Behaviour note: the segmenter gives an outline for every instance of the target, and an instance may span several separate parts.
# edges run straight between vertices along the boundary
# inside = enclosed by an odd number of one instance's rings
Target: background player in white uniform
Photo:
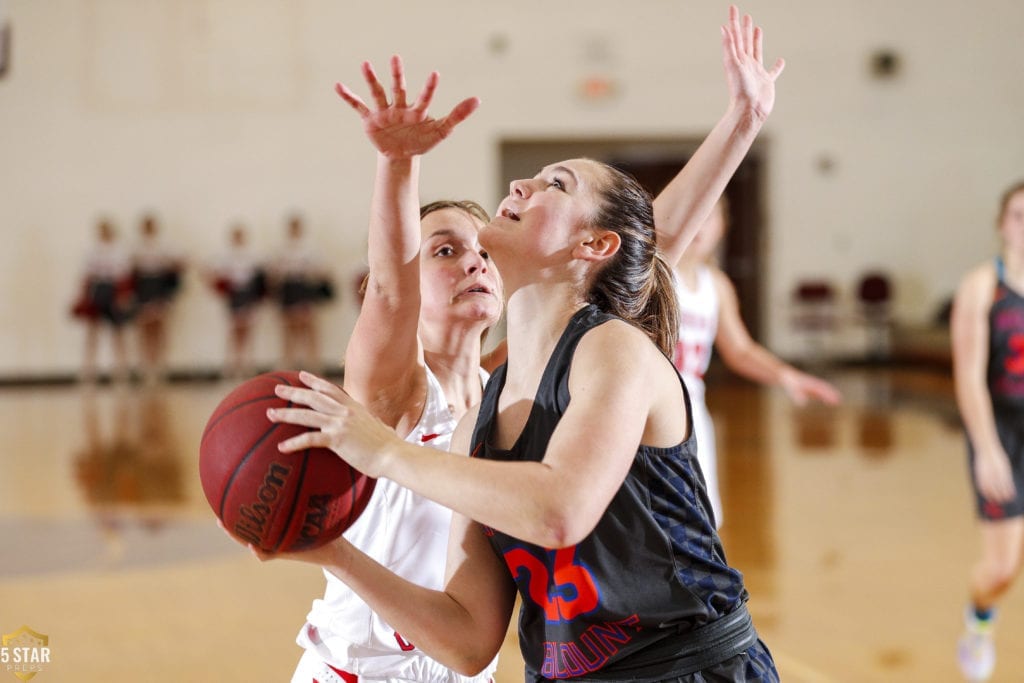
[[[313,246],[309,242],[301,216],[294,214],[288,219],[286,239],[281,245],[271,265],[272,285],[280,311],[283,343],[282,366],[288,368],[315,368],[320,362],[320,351],[315,306],[325,300],[329,281],[326,267]]]
[[[828,382],[798,370],[783,361],[752,339],[741,318],[735,289],[726,274],[714,264],[717,249],[727,227],[728,205],[723,196],[675,267],[677,297],[680,307],[680,328],[673,361],[690,391],[694,427],[698,442],[698,455],[717,524],[722,524],[722,510],[718,483],[714,429],[705,401],[704,375],[710,364],[712,348],[716,347],[729,368],[752,381],[782,387],[795,403],[802,406],[809,398],[836,405],[841,399],[839,391]]]
[[[133,254],[136,302],[138,307],[136,320],[142,373],[147,380],[157,379],[163,372],[167,349],[167,322],[170,305],[178,293],[184,259],[167,246],[160,237],[157,219],[153,214],[145,214],[140,221],[140,237]]]
[[[109,329],[113,347],[113,377],[121,379],[127,378],[127,356],[123,328],[131,319],[133,311],[132,300],[132,262],[130,252],[120,243],[114,226],[106,219],[96,223],[97,241],[87,254],[81,276],[82,289],[72,311],[73,315],[85,321],[87,326],[82,371],[82,379],[89,382],[95,379],[99,337],[101,326]]]
[[[229,325],[225,373],[229,377],[244,377],[251,373],[249,357],[251,337],[256,309],[265,294],[266,286],[265,265],[249,244],[248,234],[244,226],[237,224],[230,229],[228,249],[217,256],[207,270],[206,278],[215,291],[224,298],[229,318]]]

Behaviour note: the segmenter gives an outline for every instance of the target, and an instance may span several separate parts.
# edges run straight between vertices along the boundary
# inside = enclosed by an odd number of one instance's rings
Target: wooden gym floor
[[[196,381],[157,388],[68,386],[0,389],[3,458],[0,493],[0,634],[12,634],[24,625],[48,637],[52,659],[35,681],[62,681],[287,681],[300,652],[292,640],[311,601],[322,593],[322,578],[316,567],[286,562],[259,563],[216,528],[196,477],[197,442],[206,418],[231,385]],[[954,656],[968,573],[977,549],[960,432],[948,376],[935,370],[843,369],[829,374],[845,392],[848,403],[837,409],[792,407],[781,393],[734,381],[712,383],[708,395],[716,422],[725,514],[723,537],[729,560],[745,572],[755,624],[774,654],[783,679],[790,682],[959,681]],[[1006,599],[997,636],[1000,654],[995,681],[1024,679],[1024,593],[1018,588]],[[513,632],[503,654],[498,683],[523,680]],[[0,663],[0,681],[15,680]]]

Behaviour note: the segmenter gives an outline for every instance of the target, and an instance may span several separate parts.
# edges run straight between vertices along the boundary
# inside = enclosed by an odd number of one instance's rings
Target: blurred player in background
[[[286,239],[270,263],[271,286],[279,308],[282,327],[282,367],[292,369],[311,369],[319,366],[321,361],[316,313],[316,306],[333,298],[334,290],[324,259],[320,258],[316,249],[309,243],[301,216],[294,214],[288,219]]]
[[[142,375],[148,381],[154,381],[162,377],[166,369],[167,341],[167,323],[171,304],[178,295],[184,263],[183,258],[165,245],[159,233],[159,226],[155,214],[145,214],[139,223],[140,237],[133,256],[133,272],[137,312],[136,323],[139,341]]]
[[[1003,194],[997,224],[1002,246],[999,256],[973,268],[962,278],[954,298],[951,321],[953,364],[956,396],[967,437],[970,478],[974,489],[981,536],[981,554],[971,576],[964,631],[959,643],[958,658],[964,676],[971,681],[989,680],[995,665],[994,628],[998,602],[1015,582],[1020,572],[1024,539],[1024,183],[1017,183]]]
[[[229,231],[229,247],[214,259],[206,270],[206,280],[218,295],[223,298],[228,314],[228,329],[227,352],[224,373],[226,377],[238,379],[251,375],[253,371],[251,364],[251,339],[256,310],[267,293],[266,266],[251,247],[245,225],[235,224]]]
[[[715,263],[718,247],[728,227],[728,203],[724,194],[675,267],[676,289],[680,307],[680,327],[673,362],[685,381],[690,392],[698,444],[698,455],[713,507],[717,527],[722,525],[722,511],[718,480],[716,448],[713,422],[706,406],[704,376],[710,364],[713,347],[717,349],[727,366],[736,373],[755,382],[783,388],[794,403],[801,406],[810,398],[835,406],[841,399],[840,392],[828,382],[803,372],[784,362],[752,339],[741,317],[735,289],[728,277]]]
[[[80,291],[72,307],[72,315],[86,324],[85,345],[81,377],[84,381],[91,382],[97,378],[98,339],[102,331],[108,331],[112,342],[113,356],[112,378],[117,379],[127,379],[128,373],[126,346],[124,328],[132,319],[134,312],[134,300],[131,253],[120,243],[115,228],[109,220],[103,219],[96,224],[96,242],[87,255],[80,279]]]

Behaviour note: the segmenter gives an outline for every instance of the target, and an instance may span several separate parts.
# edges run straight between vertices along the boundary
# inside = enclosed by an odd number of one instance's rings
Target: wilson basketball
[[[226,528],[233,536],[266,552],[300,551],[315,548],[337,538],[356,520],[367,504],[376,481],[360,473],[327,448],[317,448],[284,454],[277,449],[280,442],[306,431],[306,427],[272,422],[266,417],[266,409],[288,407],[294,404],[275,395],[274,388],[279,384],[302,386],[297,372],[283,371],[263,374],[246,381],[230,392],[212,413],[201,438],[199,468],[203,489],[209,503]]]

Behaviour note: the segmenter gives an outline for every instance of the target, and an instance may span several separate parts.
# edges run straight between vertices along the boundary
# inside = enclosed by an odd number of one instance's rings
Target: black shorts
[[[88,291],[88,298],[92,308],[95,312],[95,319],[108,323],[116,327],[123,325],[131,321],[134,313],[132,307],[122,302],[119,297],[117,285],[113,281],[99,280],[91,281]]]
[[[772,657],[767,647],[762,641],[758,640],[756,644],[747,650],[713,666],[696,673],[674,679],[668,679],[665,683],[727,683],[738,682],[777,683],[780,679]]]
[[[175,298],[180,282],[177,271],[161,271],[146,273],[136,273],[135,280],[135,289],[136,303],[140,305],[168,302]]]
[[[759,639],[746,650],[713,665],[704,668],[699,671],[681,676],[658,677],[658,683],[778,683],[780,678],[771,654],[766,645]],[[532,674],[528,670],[525,677],[526,683],[540,683],[554,680]],[[571,680],[600,681],[607,680],[599,677],[585,677],[581,679],[567,679]],[[649,676],[627,679],[635,680],[652,681]]]
[[[1024,412],[1004,412],[996,411],[995,416],[996,430],[1001,443],[1010,461],[1016,492],[1016,498],[1001,504],[984,499],[979,492],[974,470],[974,462],[975,454],[968,438],[967,442],[969,475],[975,496],[978,514],[981,519],[995,521],[1024,515]]]
[[[283,281],[280,285],[278,291],[278,299],[280,304],[283,309],[290,309],[306,305],[313,300],[311,289],[304,280],[290,278]]]

